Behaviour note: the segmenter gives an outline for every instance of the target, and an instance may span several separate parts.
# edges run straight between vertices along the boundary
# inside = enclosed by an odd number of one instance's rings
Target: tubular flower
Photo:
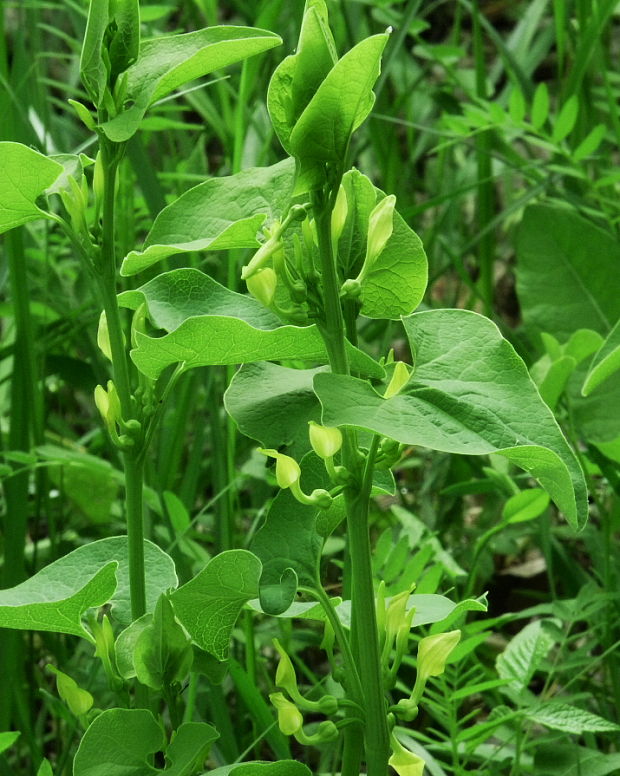
[[[423,776],[425,761],[421,758],[403,747],[393,735],[391,740],[393,752],[388,762],[390,766],[394,769],[399,776]]]
[[[339,451],[342,446],[343,440],[342,433],[339,428],[323,426],[313,421],[309,421],[309,437],[311,445],[315,453],[322,459],[331,459]]]
[[[275,474],[277,483],[280,488],[285,489],[290,487],[299,481],[301,474],[301,470],[298,463],[291,457],[281,453],[274,449],[269,449],[259,448],[259,452],[276,460]]]
[[[271,267],[266,267],[256,271],[256,273],[247,277],[246,283],[249,293],[262,304],[267,308],[272,304],[275,294],[277,283],[277,276],[275,271]]]
[[[281,732],[285,735],[293,735],[301,731],[303,724],[303,717],[299,709],[280,692],[269,694],[269,699],[277,711],[278,717],[278,725]]]
[[[385,247],[393,231],[393,218],[396,199],[395,195],[389,195],[380,201],[375,207],[371,213],[369,219],[367,238],[367,247],[364,265],[366,272],[370,270],[373,264]]]
[[[417,662],[418,675],[424,683],[429,677],[436,677],[441,675],[445,670],[446,662],[449,656],[459,642],[461,634],[460,629],[448,632],[434,635],[423,638],[418,645]]]

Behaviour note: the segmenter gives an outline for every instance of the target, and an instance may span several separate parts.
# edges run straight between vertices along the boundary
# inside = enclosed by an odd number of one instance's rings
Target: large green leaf
[[[219,736],[216,730],[208,724],[193,722],[185,723],[179,727],[170,745],[166,748],[162,729],[150,711],[145,709],[126,709],[117,708],[104,711],[91,723],[82,739],[74,760],[73,776],[192,776],[203,764],[211,745]],[[153,754],[166,749],[167,764],[164,770],[150,764]]]
[[[351,135],[361,124],[371,111],[375,98],[372,89],[379,75],[381,56],[389,35],[384,33],[369,37],[356,45],[337,62],[322,82],[294,126],[290,135],[290,146],[292,154],[298,158],[312,159],[321,162],[343,163]]]
[[[620,319],[614,327],[590,364],[589,371],[583,385],[582,391],[584,396],[587,396],[620,369]]]
[[[327,362],[327,352],[317,327],[280,326],[278,318],[253,298],[230,291],[196,269],[181,269],[163,274],[136,290],[121,295],[120,304],[134,309],[144,301],[147,305],[149,316],[156,327],[166,329],[169,333],[161,337],[152,337],[136,332],[137,347],[131,353],[133,360],[142,372],[153,379],[157,378],[165,368],[172,364],[183,363],[186,369],[200,366],[270,360],[300,359],[322,362]],[[383,376],[383,369],[374,360],[352,345],[348,345],[349,357],[354,368],[361,373],[377,377]]]
[[[545,620],[538,620],[527,625],[510,641],[506,648],[496,659],[496,668],[500,678],[512,680],[505,690],[511,694],[519,695],[528,685],[534,674],[539,668],[556,641],[552,630],[545,628]],[[550,620],[552,624],[558,621]]]
[[[534,205],[527,208],[519,230],[517,246],[517,289],[524,322],[534,329],[551,333],[563,342],[578,328],[589,328],[606,335],[620,316],[620,295],[610,279],[617,276],[620,263],[620,245],[615,236],[586,220],[571,209],[549,205]]]
[[[113,615],[120,624],[127,625],[131,622],[127,538],[122,536],[102,539],[80,547],[49,565],[16,587],[0,591],[0,627],[51,631],[91,638],[81,623],[81,616],[88,609],[110,602]],[[144,541],[147,609],[152,611],[161,592],[178,585],[173,560],[150,541]]]
[[[200,648],[213,655],[219,660],[226,659],[232,630],[242,608],[247,601],[257,596],[261,568],[261,564],[256,556],[245,550],[230,550],[221,553],[213,558],[198,575],[173,593],[170,599],[178,617],[194,641]]]
[[[234,764],[220,768],[209,772],[209,776],[311,776],[310,770],[303,764],[297,761],[286,760],[275,762],[258,762]]]
[[[269,31],[245,27],[215,26],[190,33],[160,37],[142,42],[138,61],[126,71],[127,81],[127,100],[134,104],[126,110],[101,126],[101,130],[114,142],[125,142],[135,133],[148,107],[184,84],[232,64],[265,51],[281,43],[280,37]]]
[[[286,488],[280,491],[273,501],[263,524],[254,537],[250,547],[262,563],[262,573],[260,581],[260,598],[262,609],[271,614],[279,614],[287,610],[294,598],[298,584],[314,588],[319,584],[319,565],[324,540],[317,531],[317,519],[322,512],[337,512],[338,516],[333,518],[339,522],[344,515],[341,500],[336,500],[328,510],[320,510],[313,506],[300,504]],[[301,485],[304,491],[309,493],[316,488],[329,488],[329,483],[323,463],[314,453],[308,453],[301,463],[302,470]]]
[[[20,143],[4,141],[0,143],[0,168],[2,172],[0,183],[0,234],[34,220],[49,216],[46,212],[36,205],[36,201],[55,180],[63,173],[64,169],[61,164]]]
[[[393,232],[385,247],[362,282],[362,314],[372,318],[384,318],[397,319],[401,316],[411,314],[421,302],[425,291],[428,277],[427,259],[420,239],[395,210],[393,218]],[[354,169],[345,174],[343,180],[348,206],[347,222],[338,246],[339,260],[347,277],[355,277],[361,268],[365,256],[369,217],[372,210],[386,196],[366,176]]]
[[[462,310],[435,310],[415,314],[403,320],[411,346],[415,368],[412,377],[401,393],[386,400],[367,382],[351,377],[320,373],[315,378],[315,389],[323,407],[323,422],[328,425],[347,425],[367,429],[407,444],[419,445],[446,452],[476,455],[499,453],[530,473],[548,492],[574,528],[583,527],[587,518],[587,499],[584,478],[578,462],[549,409],[540,398],[524,364],[491,321],[475,313]]]
[[[313,378],[319,371],[326,371],[326,366],[315,369],[292,369],[268,362],[243,364],[233,378],[224,396],[225,407],[243,434],[262,443],[263,447],[279,449],[283,446],[287,446],[287,453],[296,458],[301,458],[310,448],[308,432],[308,420],[320,420],[320,409],[313,387]]]
[[[288,206],[293,187],[294,163],[291,158],[270,167],[249,169],[231,176],[210,179],[189,190],[159,213],[146,239],[143,251],[131,251],[122,263],[121,274],[128,276],[138,273],[161,259],[177,253],[206,250],[223,250],[235,248],[258,248],[257,234],[265,223],[281,216]]]
[[[528,719],[543,725],[553,730],[558,730],[576,735],[581,735],[585,732],[599,733],[608,732],[615,732],[620,730],[620,726],[600,716],[570,704],[554,701],[549,701],[527,710],[525,715]]]

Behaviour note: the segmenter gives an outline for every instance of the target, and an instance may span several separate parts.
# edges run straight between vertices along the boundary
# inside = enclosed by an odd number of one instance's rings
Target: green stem
[[[386,776],[389,751],[389,737],[380,661],[379,643],[376,617],[368,518],[373,469],[378,440],[374,440],[362,472],[355,432],[345,429],[343,449],[343,466],[355,474],[355,484],[347,486],[344,490],[348,540],[351,557],[352,592],[351,609],[351,626],[353,653],[360,675],[366,715],[364,742],[367,776]],[[323,283],[324,315],[321,331],[328,353],[333,373],[349,374],[349,366],[345,346],[345,327],[339,294],[339,284],[331,238],[331,204],[329,198],[314,193],[312,201],[316,225]],[[351,773],[351,766],[347,761],[346,772]]]
[[[119,397],[124,422],[132,419],[134,412],[128,361],[123,334],[121,318],[116,293],[115,208],[115,189],[117,172],[123,148],[102,141],[101,148],[104,179],[101,252],[98,276],[100,292],[108,328],[114,380]],[[144,466],[139,449],[124,453],[123,457],[125,480],[126,516],[128,541],[130,592],[132,617],[135,621],[146,612],[144,556],[143,493]]]

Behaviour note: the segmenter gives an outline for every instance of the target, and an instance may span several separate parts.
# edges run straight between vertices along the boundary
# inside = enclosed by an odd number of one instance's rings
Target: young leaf
[[[504,507],[502,513],[503,520],[511,524],[521,522],[529,521],[541,515],[546,509],[549,503],[549,495],[544,491],[537,488],[533,488],[528,490],[522,491],[509,498]]]
[[[355,378],[321,373],[314,378],[315,389],[323,407],[323,423],[327,425],[349,425],[373,431],[406,444],[420,445],[447,452],[478,455],[497,452],[530,473],[548,492],[574,528],[583,527],[587,518],[586,490],[582,471],[551,412],[542,401],[529,377],[526,367],[492,322],[475,313],[462,310],[435,310],[416,314],[403,320],[414,356],[415,370],[405,389],[387,401],[369,383]]]
[[[375,99],[372,88],[380,73],[381,56],[388,39],[388,33],[370,36],[356,45],[337,62],[318,88],[296,123],[290,135],[291,154],[299,158],[341,164],[346,154],[351,135],[362,123],[371,111]]]
[[[131,353],[132,359],[143,373],[155,380],[168,365],[182,362],[186,369],[202,365],[229,364],[266,360],[301,359],[323,362],[328,361],[325,346],[316,326],[280,326],[278,318],[254,299],[231,291],[197,270],[184,269],[164,273],[135,291],[125,292],[120,299],[121,304],[136,309],[142,302],[146,302],[151,320],[156,327],[168,330],[168,334],[162,337],[150,337],[139,332],[135,334],[137,346]],[[355,369],[370,376],[382,377],[385,371],[374,360],[352,345],[348,345],[349,358]]]
[[[140,17],[139,0],[116,0],[114,18],[116,29],[109,46],[109,52],[111,75],[113,79],[123,72],[138,59],[140,48]]]
[[[126,626],[131,620],[129,586],[129,561],[126,537],[109,537],[82,546],[45,567],[36,574],[16,587],[0,591],[0,627],[51,631],[91,638],[81,624],[81,616],[87,609],[110,602],[115,619]],[[151,542],[145,540],[145,562],[147,569],[147,609],[152,610],[161,592],[178,584],[172,559]]]
[[[138,61],[127,70],[127,100],[133,103],[131,107],[100,126],[107,137],[114,142],[125,142],[136,132],[143,116],[150,105],[169,94],[183,84],[270,49],[282,43],[280,37],[269,31],[245,27],[216,26],[190,33],[160,37],[142,42]]]
[[[7,732],[0,732],[0,753],[4,752],[9,748],[16,742],[20,735],[20,731],[11,731]]]
[[[549,112],[549,96],[547,84],[542,81],[536,89],[533,100],[531,116],[531,122],[533,127],[538,130],[542,127],[546,120]]]
[[[19,143],[4,141],[0,143],[0,168],[2,172],[0,183],[0,234],[36,219],[48,217],[47,213],[36,205],[36,201],[54,182],[64,171],[62,164],[49,158],[30,148]]]
[[[219,660],[226,659],[232,630],[243,606],[248,600],[257,597],[261,563],[256,556],[245,550],[230,550],[221,553],[213,558],[198,575],[173,593],[170,599],[177,616],[194,641],[200,648],[213,655]]]
[[[582,389],[583,396],[588,396],[600,385],[620,369],[620,319],[611,331],[601,347],[596,354],[591,364]]]
[[[572,153],[572,161],[579,162],[596,152],[604,138],[607,132],[607,126],[604,124],[598,124],[593,128]]]
[[[588,221],[571,209],[549,205],[534,205],[527,208],[517,237],[517,290],[524,320],[527,326],[550,333],[561,341],[568,339],[577,328],[590,329],[606,335],[620,316],[620,295],[609,279],[616,276],[620,260],[620,246],[615,236]],[[549,289],[554,289],[553,304],[549,300]]]
[[[526,107],[525,99],[522,90],[517,86],[513,86],[509,100],[509,114],[512,121],[516,124],[520,124],[525,117]]]
[[[160,260],[176,253],[205,250],[225,250],[235,248],[258,248],[257,234],[265,223],[283,215],[283,210],[288,206],[293,187],[294,171],[294,160],[286,159],[268,168],[252,168],[231,176],[210,179],[189,190],[159,213],[147,237],[142,251],[133,251],[122,261],[121,274],[127,276],[138,273]]]
[[[575,125],[578,116],[579,104],[577,95],[572,95],[563,105],[555,120],[552,135],[552,139],[555,144],[559,143],[571,133]]]
[[[296,53],[285,58],[273,73],[268,89],[267,104],[274,129],[284,149],[290,154],[289,138],[294,125],[312,97],[337,60],[335,46],[329,26],[327,8],[324,0],[308,0],[305,9]]]
[[[101,104],[108,79],[108,72],[102,54],[103,41],[109,22],[109,0],[90,0],[86,29],[82,46],[80,61],[80,77],[90,99],[97,107]]]

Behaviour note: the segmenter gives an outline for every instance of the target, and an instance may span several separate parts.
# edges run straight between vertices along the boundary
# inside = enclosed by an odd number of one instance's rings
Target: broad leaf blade
[[[150,105],[184,84],[232,64],[270,49],[282,43],[280,37],[269,31],[246,27],[217,26],[181,35],[164,36],[142,42],[139,60],[127,70],[127,96],[135,104],[123,113],[102,125],[102,129],[110,140],[120,143],[128,140],[136,131],[144,114]]]
[[[403,320],[414,356],[415,370],[408,384],[400,394],[386,400],[366,382],[355,378],[322,373],[315,377],[315,389],[323,407],[323,422],[328,425],[350,425],[373,431],[407,444],[421,445],[446,452],[477,455],[499,453],[527,471],[545,488],[574,528],[583,527],[587,518],[587,502],[584,478],[580,466],[549,409],[540,398],[523,363],[492,322],[475,313],[461,310],[436,310],[416,314]]]
[[[235,175],[208,180],[189,190],[159,213],[147,237],[142,251],[132,251],[123,261],[120,273],[126,276],[136,274],[160,260],[176,253],[205,250],[222,250],[236,248],[258,248],[257,234],[265,223],[281,216],[289,203],[293,187],[294,163],[290,158],[270,167],[247,169]]]
[[[518,234],[517,249],[517,290],[525,324],[536,330],[549,332],[561,341],[567,340],[576,328],[590,329],[606,335],[620,316],[620,296],[615,285],[608,280],[616,276],[620,265],[620,245],[614,236],[583,218],[571,209],[548,205],[535,205],[527,208]],[[550,304],[549,289],[553,289],[553,302]]]
[[[280,326],[278,318],[253,298],[232,292],[197,270],[182,269],[162,274],[139,289],[121,294],[120,304],[134,309],[145,301],[153,324],[170,332],[162,337],[152,337],[136,332],[137,347],[130,353],[134,362],[144,374],[155,380],[170,364],[183,363],[186,369],[208,365],[220,365],[269,360],[302,359],[310,361],[327,362],[327,354],[324,343],[316,326]],[[347,348],[352,365],[360,373],[382,378],[384,372],[377,362],[349,343]]]
[[[219,660],[226,660],[231,633],[238,616],[245,603],[258,595],[258,588],[261,569],[261,564],[257,557],[246,550],[230,550],[221,553],[213,558],[199,574],[172,594],[170,599],[178,617],[194,641],[200,648],[213,655]]]
[[[61,164],[20,143],[5,141],[0,143],[0,168],[2,172],[0,183],[0,234],[31,221],[49,216],[46,212],[37,206],[36,201],[54,182],[65,171]]]
[[[257,762],[236,764],[222,767],[210,772],[209,776],[311,776],[311,773],[305,765],[297,761],[289,760],[282,760],[277,762]]]
[[[32,577],[14,588],[0,591],[0,627],[54,631],[88,637],[81,623],[81,616],[86,609],[110,602],[113,615],[120,624],[127,625],[131,622],[129,583],[129,564],[127,538],[122,536],[103,539],[82,546],[45,567]],[[152,610],[161,592],[178,584],[172,559],[151,542],[145,540],[146,594],[148,611]]]

